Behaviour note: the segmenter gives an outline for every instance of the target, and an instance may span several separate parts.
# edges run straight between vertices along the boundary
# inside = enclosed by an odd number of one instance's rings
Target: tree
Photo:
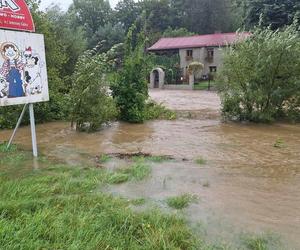
[[[222,110],[225,118],[260,122],[268,122],[287,117],[295,119],[300,119],[300,49],[300,40],[296,25],[293,25],[282,31],[273,31],[270,29],[259,29],[255,30],[252,36],[245,41],[237,44],[228,50],[224,60],[224,65],[222,71],[220,72],[219,87],[222,100]]]
[[[243,6],[245,14],[245,25],[249,28],[253,27],[259,23],[265,27],[269,26],[274,30],[284,27],[284,26],[292,24],[294,19],[299,15],[300,11],[300,2],[297,0],[275,0],[277,1],[271,0],[245,0],[242,3],[238,0],[240,5]]]
[[[134,36],[136,33],[136,27],[134,24],[130,29],[127,36],[125,60],[124,61],[123,67],[116,75],[112,86],[113,96],[115,100],[120,111],[120,119],[124,121],[135,123],[142,123],[146,118],[146,101],[148,98],[148,88],[146,80],[148,73],[147,61],[144,54],[144,39],[143,34],[139,34],[137,45],[131,41],[136,38]]]
[[[123,1],[119,1],[115,9],[115,14],[117,21],[121,23],[126,32],[128,32],[129,29],[136,20],[141,13],[141,10],[138,5],[134,0],[121,0]]]
[[[104,54],[96,54],[97,50],[87,50],[79,59],[76,65],[75,71],[73,75],[73,86],[71,94],[72,110],[72,121],[76,121],[76,129],[80,131],[86,130],[90,132],[94,131],[100,128],[102,124],[112,120],[117,116],[117,110],[114,102],[108,91],[109,86],[105,77],[109,69],[108,57]]]
[[[163,32],[162,37],[175,37],[190,36],[197,35],[194,33],[189,31],[185,28],[172,29],[171,27],[167,27],[169,28],[167,29]]]
[[[102,41],[103,45],[100,52],[107,52],[113,45],[118,44],[124,42],[125,34],[125,32],[121,24],[118,24],[114,25],[111,23],[107,23],[106,25],[100,26],[93,36],[90,41],[90,44],[96,44]]]
[[[112,10],[108,0],[74,0],[73,6],[70,7],[76,17],[77,25],[83,26],[86,32],[86,35],[89,41],[101,26],[103,26],[111,21],[112,17]],[[89,48],[93,48],[97,44],[89,44]]]

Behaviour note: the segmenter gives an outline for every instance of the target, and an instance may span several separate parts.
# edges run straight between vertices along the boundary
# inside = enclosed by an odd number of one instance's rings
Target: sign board
[[[25,0],[0,0],[0,28],[1,28],[24,31],[35,32],[35,28],[31,14],[28,7],[25,2]]]
[[[22,104],[41,102],[49,101],[48,83],[46,64],[44,40],[43,35],[31,33],[12,31],[0,30],[0,106],[4,106]]]

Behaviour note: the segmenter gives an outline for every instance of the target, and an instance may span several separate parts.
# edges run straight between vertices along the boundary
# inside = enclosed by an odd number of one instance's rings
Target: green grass
[[[175,112],[168,109],[161,104],[158,104],[153,101],[150,101],[146,106],[146,120],[175,120],[176,118],[176,114]]]
[[[185,194],[180,196],[171,197],[167,199],[167,203],[169,207],[180,210],[185,208],[189,206],[191,203],[196,201],[197,199],[196,197],[189,194]]]
[[[208,90],[209,85],[209,81],[202,81],[198,83],[195,83],[194,88],[194,90]],[[214,87],[215,89],[215,85],[216,85],[214,81],[211,81],[210,85],[212,90]]]
[[[172,160],[171,159],[171,158],[167,156],[136,156],[132,158],[134,162],[143,162],[147,161],[155,163],[160,163],[168,161]]]
[[[195,160],[196,164],[201,165],[205,165],[207,163],[205,159],[201,157],[197,159],[196,158],[196,162]]]
[[[146,204],[146,199],[144,198],[141,198],[133,200],[130,202],[135,206],[141,206]]]
[[[112,158],[111,156],[104,154],[100,156],[99,159],[99,163],[105,163],[109,162]]]
[[[284,148],[285,146],[284,140],[282,139],[277,139],[273,146],[276,148]]]
[[[28,168],[20,174],[15,175],[16,169],[21,168],[19,164],[21,158],[30,161],[30,153],[24,152],[0,153],[2,161],[8,161],[11,167],[0,165],[0,243],[1,249],[131,249],[199,249],[199,245],[186,225],[184,220],[180,218],[163,214],[156,210],[144,212],[135,212],[130,209],[131,202],[121,198],[117,198],[100,191],[102,186],[107,183],[112,174],[102,169],[71,167],[49,162],[39,170],[34,171]],[[139,180],[149,175],[150,169],[142,165],[135,164],[125,172],[132,178]],[[17,167],[13,167],[16,162]],[[16,159],[15,163],[12,159]]]
[[[278,249],[282,249],[280,240],[273,235],[272,234],[264,233],[265,234],[257,235],[243,235],[242,238],[244,245],[250,250],[265,250]]]

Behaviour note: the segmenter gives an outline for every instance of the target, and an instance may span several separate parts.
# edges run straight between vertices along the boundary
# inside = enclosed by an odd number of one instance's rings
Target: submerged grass
[[[2,249],[198,249],[197,242],[186,225],[184,220],[176,217],[162,214],[155,210],[144,212],[133,212],[130,208],[132,202],[97,191],[101,185],[107,183],[112,174],[102,169],[84,168],[66,166],[49,163],[49,167],[35,171],[28,171],[16,177],[10,173],[16,169],[6,167],[2,163],[7,161],[13,166],[15,161],[18,166],[20,157],[30,157],[24,152],[9,152],[4,154],[0,152],[1,161],[0,168],[1,172],[0,179],[0,245]],[[136,164],[122,174],[127,174],[132,178],[139,180],[150,174],[150,169],[144,165]]]
[[[150,101],[146,106],[146,120],[175,120],[176,118],[176,114],[175,112],[168,109],[161,104],[157,104],[156,102],[152,101]]]
[[[196,164],[201,165],[205,165],[207,163],[205,159],[201,157],[200,156],[197,160],[196,158],[196,162],[195,160]]]
[[[151,169],[149,165],[142,161],[140,161],[135,163],[129,167],[124,169],[120,169],[110,175],[108,181],[111,184],[120,184],[129,181],[140,181],[148,177],[151,173]]]
[[[194,196],[189,194],[185,194],[180,196],[171,197],[167,199],[167,203],[169,207],[180,210],[185,208],[189,206],[191,203],[196,201],[198,199]]]
[[[278,249],[282,249],[282,245],[279,239],[275,236],[269,233],[265,233],[260,235],[252,234],[254,235],[249,234],[245,235],[242,235],[242,240],[247,249],[252,250],[265,250]]]

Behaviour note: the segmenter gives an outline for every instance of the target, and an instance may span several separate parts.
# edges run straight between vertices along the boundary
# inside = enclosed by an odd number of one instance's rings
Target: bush
[[[299,34],[293,25],[281,31],[273,31],[269,29],[263,29],[257,28],[251,37],[246,40],[235,45],[227,50],[224,60],[224,65],[222,70],[219,75],[219,86],[222,102],[222,110],[225,118],[235,120],[242,120],[258,122],[271,122],[283,118],[300,119],[300,43]]]
[[[132,38],[135,27],[134,25],[129,32],[128,37],[126,53],[124,64],[122,69],[116,74],[114,79],[112,88],[113,96],[120,111],[120,119],[124,121],[135,123],[141,123],[145,121],[145,113],[146,101],[148,98],[148,88],[146,78],[147,80],[148,70],[147,61],[143,49],[144,41],[138,43],[138,44],[135,48],[131,48]]]
[[[109,70],[107,61],[108,61],[106,54],[94,55],[94,51],[87,51],[78,60],[73,77],[73,88],[71,94],[73,106],[72,111],[72,120],[76,122],[76,128],[79,130],[86,130],[90,132],[98,129],[105,123],[113,119],[117,116],[117,110],[114,102],[108,91],[109,87],[104,76]]]

